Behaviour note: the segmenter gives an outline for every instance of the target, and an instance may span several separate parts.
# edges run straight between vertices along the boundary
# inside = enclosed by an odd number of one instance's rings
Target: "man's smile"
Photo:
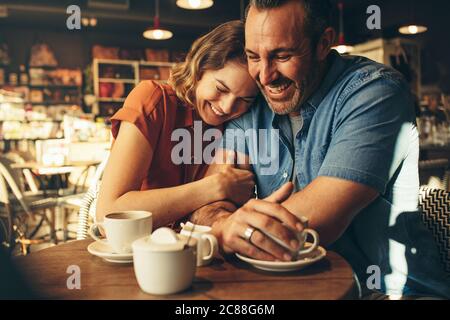
[[[286,81],[282,81],[284,82],[278,84],[274,84],[274,83],[263,87],[264,92],[267,97],[272,100],[283,100],[292,96],[292,91],[295,90],[295,85],[293,81],[288,80]]]

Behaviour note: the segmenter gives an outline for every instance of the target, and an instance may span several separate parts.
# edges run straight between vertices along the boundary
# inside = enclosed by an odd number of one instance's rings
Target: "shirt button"
[[[288,178],[288,173],[286,172],[283,173],[283,178],[286,179]]]

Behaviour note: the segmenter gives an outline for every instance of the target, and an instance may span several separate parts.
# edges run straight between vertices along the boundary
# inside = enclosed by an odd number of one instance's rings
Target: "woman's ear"
[[[316,57],[318,61],[324,61],[327,57],[334,43],[336,37],[336,33],[333,27],[327,27],[320,38],[316,48]]]

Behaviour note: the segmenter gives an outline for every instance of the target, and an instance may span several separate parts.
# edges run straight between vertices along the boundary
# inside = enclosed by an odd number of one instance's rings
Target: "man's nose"
[[[261,84],[261,85],[265,86],[268,85],[276,79],[278,75],[277,76],[277,71],[273,64],[267,61],[264,61],[260,63],[260,65],[259,80]]]

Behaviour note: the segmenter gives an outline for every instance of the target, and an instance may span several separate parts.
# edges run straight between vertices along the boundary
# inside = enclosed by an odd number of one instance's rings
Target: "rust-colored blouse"
[[[193,139],[194,120],[202,121],[193,108],[185,106],[177,97],[172,87],[165,84],[159,84],[153,81],[143,81],[132,90],[124,102],[124,106],[115,113],[111,119],[112,125],[112,135],[116,140],[119,130],[121,121],[127,121],[134,124],[144,136],[153,150],[153,158],[147,176],[142,183],[141,190],[146,190],[159,188],[172,187],[202,179],[207,169],[207,164],[185,164],[175,165],[171,158],[172,148],[180,142],[171,140],[172,132],[177,129],[183,128],[188,130],[192,138],[191,157],[193,163],[194,148]],[[202,122],[203,130],[207,130],[207,124]]]

